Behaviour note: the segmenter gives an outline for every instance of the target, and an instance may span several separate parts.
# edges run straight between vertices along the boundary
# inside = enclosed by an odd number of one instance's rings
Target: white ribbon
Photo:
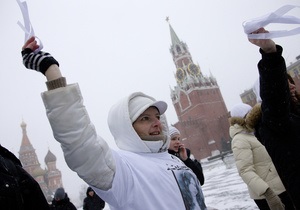
[[[34,31],[29,18],[29,14],[27,5],[26,1],[21,2],[20,0],[16,0],[21,10],[23,17],[25,26],[24,27],[20,21],[17,22],[17,23],[25,33],[25,42],[34,35],[39,43],[39,48],[34,51],[36,53],[40,51],[43,47],[43,45],[41,41],[38,37],[35,36]]]
[[[300,6],[292,5],[286,5],[281,7],[277,10],[276,11],[266,15],[246,21],[243,23],[244,31],[250,39],[269,39],[300,34],[300,27],[297,27],[291,30],[287,30],[269,31],[269,33],[251,34],[253,32],[259,29],[260,28],[264,27],[271,23],[295,24],[300,24],[300,18],[294,17],[295,16],[284,15],[287,13],[291,10],[295,8],[300,8]]]

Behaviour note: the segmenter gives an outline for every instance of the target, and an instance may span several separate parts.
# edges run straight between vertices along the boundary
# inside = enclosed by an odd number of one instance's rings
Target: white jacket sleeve
[[[42,93],[43,101],[46,109],[47,115],[53,131],[54,137],[61,145],[67,163],[71,170],[75,171],[84,181],[90,185],[106,191],[111,188],[113,179],[115,172],[115,161],[108,145],[102,138],[98,136],[94,127],[83,104],[83,99],[78,84],[73,84],[66,87],[56,89]]]

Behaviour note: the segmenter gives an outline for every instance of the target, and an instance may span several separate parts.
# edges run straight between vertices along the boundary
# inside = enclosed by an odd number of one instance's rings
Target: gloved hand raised
[[[23,63],[26,68],[30,69],[35,70],[44,74],[51,65],[55,64],[59,66],[59,64],[49,53],[41,51],[34,53],[34,49],[38,49],[37,48],[36,42],[34,36],[27,41],[23,47],[22,53]]]
[[[273,210],[283,210],[285,209],[284,205],[281,201],[281,200],[274,192],[271,188],[268,188],[264,194],[265,196],[270,209]]]

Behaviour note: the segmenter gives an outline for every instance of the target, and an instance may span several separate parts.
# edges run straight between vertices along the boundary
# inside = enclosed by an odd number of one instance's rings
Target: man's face
[[[133,124],[133,126],[135,130],[139,136],[154,136],[161,135],[162,133],[162,126],[160,120],[160,114],[156,107],[150,107],[144,111],[137,119]]]
[[[89,191],[88,193],[92,198],[94,194],[94,191]]]

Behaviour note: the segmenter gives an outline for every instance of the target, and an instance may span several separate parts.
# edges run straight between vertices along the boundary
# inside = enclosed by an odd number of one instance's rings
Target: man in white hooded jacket
[[[123,99],[111,108],[108,118],[109,128],[120,150],[116,151],[109,148],[108,144],[98,135],[86,111],[78,84],[66,85],[66,81],[60,71],[58,62],[48,53],[41,52],[33,53],[38,47],[36,40],[33,36],[25,44],[22,49],[23,62],[26,68],[41,72],[46,76],[48,91],[41,93],[49,121],[51,125],[55,139],[61,144],[67,164],[74,171],[89,185],[93,188],[95,192],[109,204],[111,210],[158,210],[206,209],[204,198],[200,184],[194,173],[179,159],[168,154],[167,149],[169,144],[168,125],[164,114],[168,105],[162,101],[158,101],[142,93],[134,93]]]

